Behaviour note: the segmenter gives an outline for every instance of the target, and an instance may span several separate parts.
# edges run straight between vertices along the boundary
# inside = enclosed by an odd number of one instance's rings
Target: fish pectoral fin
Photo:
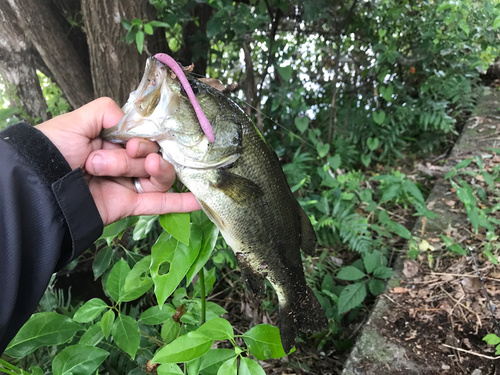
[[[301,228],[301,233],[300,237],[301,241],[300,247],[303,252],[308,255],[313,256],[315,252],[317,245],[317,237],[313,227],[310,220],[304,210],[299,206],[299,212]]]
[[[234,201],[238,206],[246,206],[251,202],[261,197],[264,193],[260,187],[252,181],[246,178],[239,176],[224,169],[218,169],[218,180],[211,186],[219,190]]]

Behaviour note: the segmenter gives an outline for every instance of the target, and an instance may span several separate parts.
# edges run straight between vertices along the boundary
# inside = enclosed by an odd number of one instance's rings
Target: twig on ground
[[[481,357],[489,359],[494,360],[500,359],[500,355],[499,357],[494,357],[485,355],[471,351],[455,347],[445,344],[441,344],[441,345],[452,349],[470,354]]]

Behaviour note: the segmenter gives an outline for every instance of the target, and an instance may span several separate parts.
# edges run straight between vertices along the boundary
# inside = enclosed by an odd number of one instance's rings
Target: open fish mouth
[[[156,141],[172,138],[175,127],[175,123],[169,123],[169,120],[179,107],[181,86],[180,82],[175,73],[168,67],[154,57],[151,57],[147,60],[144,74],[138,87],[135,91],[131,92],[127,101],[123,108],[125,115],[116,126],[102,131],[102,137],[116,143],[125,142],[132,136],[142,138],[147,138]]]

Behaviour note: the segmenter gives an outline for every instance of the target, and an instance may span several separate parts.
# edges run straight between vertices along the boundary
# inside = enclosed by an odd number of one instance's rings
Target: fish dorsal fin
[[[317,245],[317,239],[316,234],[310,220],[303,209],[299,206],[299,212],[301,227],[301,243],[300,247],[303,252],[308,255],[313,256],[315,252]]]
[[[219,190],[234,201],[238,206],[246,206],[251,202],[261,197],[264,193],[260,187],[252,181],[248,179],[232,173],[225,169],[218,169],[218,179],[216,183],[211,185],[215,188]]]

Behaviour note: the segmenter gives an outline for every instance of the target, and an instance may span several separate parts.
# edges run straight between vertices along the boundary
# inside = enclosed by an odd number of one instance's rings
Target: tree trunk
[[[130,92],[136,89],[143,73],[147,56],[146,53],[139,54],[136,44],[128,44],[121,40],[127,32],[121,25],[121,19],[147,19],[147,2],[143,1],[111,0],[82,0],[82,8],[89,47],[92,78],[96,96],[108,96],[115,100],[120,106],[126,102]]]
[[[41,56],[55,80],[74,108],[80,107],[93,99],[93,93],[91,77],[88,69],[77,54],[66,34],[57,21],[47,0],[8,0],[17,17],[19,23]]]
[[[35,57],[37,53],[31,43],[26,37],[18,23],[15,15],[6,0],[0,0],[0,74],[11,84],[16,86],[16,93],[23,108],[32,119],[39,118],[43,121],[48,120],[47,105],[42,92],[35,68]]]

